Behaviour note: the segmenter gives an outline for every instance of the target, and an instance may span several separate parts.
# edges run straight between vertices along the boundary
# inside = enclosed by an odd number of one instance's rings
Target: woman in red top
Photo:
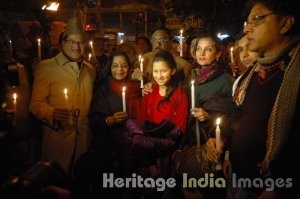
[[[176,68],[176,64],[172,55],[172,54],[167,51],[160,51],[154,56],[153,63],[153,77],[157,83],[152,87],[152,92],[144,96],[142,100],[141,112],[142,116],[139,121],[143,124],[146,120],[157,124],[166,119],[175,124],[184,133],[186,129],[186,124],[188,113],[188,99],[187,95],[184,90],[180,86],[180,79],[179,81]]]

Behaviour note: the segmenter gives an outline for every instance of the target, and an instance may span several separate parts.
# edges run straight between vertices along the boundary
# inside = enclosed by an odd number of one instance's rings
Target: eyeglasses
[[[86,43],[86,41],[77,41],[79,42],[69,39],[64,41],[67,41],[65,42],[71,45],[85,45]]]
[[[250,20],[248,22],[248,20],[244,22],[244,29],[246,26],[255,27],[259,25],[262,24],[264,18],[268,16],[274,14],[278,14],[274,12],[272,12],[264,15],[259,15],[255,16]]]
[[[158,42],[162,44],[167,43],[168,39],[164,38],[156,39],[157,38],[152,38],[151,41],[153,43],[158,43]]]

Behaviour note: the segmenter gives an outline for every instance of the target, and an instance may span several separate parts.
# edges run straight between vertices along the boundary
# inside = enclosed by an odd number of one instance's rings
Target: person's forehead
[[[68,39],[79,40],[83,41],[81,40],[85,40],[85,36],[81,34],[71,34],[66,38]]]
[[[113,57],[113,62],[120,62],[121,61],[126,62],[126,58],[122,55],[118,55]]]
[[[250,14],[249,12],[249,17],[253,17],[254,16],[259,15],[266,12],[271,12],[271,10],[270,10],[264,6],[264,5],[260,3],[256,3],[252,8]]]
[[[157,38],[162,37],[167,38],[168,36],[168,34],[163,30],[157,30],[152,34],[152,38]]]
[[[191,42],[192,45],[195,45],[196,44],[197,38],[194,38]]]
[[[215,45],[214,41],[210,38],[208,37],[202,37],[204,38],[200,38],[198,41],[197,45]]]

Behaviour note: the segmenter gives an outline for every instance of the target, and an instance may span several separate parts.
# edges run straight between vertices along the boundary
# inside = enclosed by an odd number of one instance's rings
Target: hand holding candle
[[[126,91],[125,93],[126,87],[123,87],[122,90],[122,98],[123,112],[126,112]]]

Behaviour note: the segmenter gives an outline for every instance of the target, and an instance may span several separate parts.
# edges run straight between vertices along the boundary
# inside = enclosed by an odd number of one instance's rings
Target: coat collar
[[[62,66],[71,61],[62,53],[64,52],[60,52],[55,58],[57,63]]]

